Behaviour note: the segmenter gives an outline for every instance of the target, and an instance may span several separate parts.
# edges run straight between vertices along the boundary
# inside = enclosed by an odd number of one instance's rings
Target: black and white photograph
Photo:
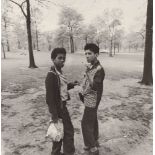
[[[153,155],[153,0],[2,0],[1,3],[1,151],[0,155]]]

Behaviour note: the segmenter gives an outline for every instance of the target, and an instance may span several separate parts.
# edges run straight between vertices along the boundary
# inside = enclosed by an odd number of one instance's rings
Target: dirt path
[[[101,145],[100,150],[100,155],[152,155],[153,138],[152,133],[152,115],[153,111],[152,96],[152,87],[141,85],[137,83],[141,74],[140,69],[142,68],[141,57],[130,56],[131,58],[120,55],[114,59],[107,57],[102,60],[100,56],[102,64],[105,66],[106,72],[106,78],[104,82],[104,93],[99,107],[98,114],[100,132],[100,136],[99,140]],[[33,70],[24,67],[26,61],[25,58],[16,61],[15,59],[12,66],[12,60],[3,61],[2,64],[2,107],[1,105],[2,113],[2,155],[49,155],[51,150],[52,144],[45,136],[50,116],[45,101],[45,88],[44,83],[45,77],[50,65],[50,61],[41,59],[43,56],[46,60],[49,56],[42,53],[41,57],[38,53],[37,61],[41,63],[41,67],[37,69]],[[79,88],[77,87],[71,91],[70,90],[71,98],[68,104],[68,108],[73,122],[75,133],[75,144],[77,152],[77,155],[81,155],[83,146],[83,141],[81,129],[81,122],[84,106],[79,100],[78,93]],[[67,61],[65,70],[70,80],[79,80],[81,76],[83,62],[84,58],[79,55],[71,55]],[[127,61],[130,65],[125,66]],[[119,68],[121,64],[123,67]],[[75,64],[71,66],[70,64]]]
[[[141,155],[151,155],[152,153],[152,94],[151,96],[152,88],[150,87],[142,86],[132,79],[127,79],[120,81],[112,81],[106,80],[104,88],[105,89],[104,93],[99,109],[98,116],[100,123],[100,144],[101,142],[100,152],[107,155]],[[45,91],[44,87],[40,87],[39,89],[33,88],[26,90],[26,93],[16,98],[13,97],[13,94],[9,93],[2,92],[2,140],[2,154],[7,155],[42,155],[49,154],[52,144],[50,141],[45,139],[45,135],[48,124],[49,119],[49,115],[48,110],[45,103]],[[79,101],[77,93],[79,88],[76,88],[70,92],[72,98],[68,105],[70,113],[75,129],[75,144],[79,155],[81,154],[83,145],[83,140],[81,134],[81,121],[83,110],[83,104]],[[145,145],[145,149],[141,149],[144,147]]]

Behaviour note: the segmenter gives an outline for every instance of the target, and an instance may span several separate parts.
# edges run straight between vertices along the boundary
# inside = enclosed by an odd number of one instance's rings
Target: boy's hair
[[[55,59],[56,58],[58,54],[62,54],[66,55],[66,51],[65,48],[54,48],[52,52],[51,53],[51,59]]]
[[[92,43],[89,43],[85,45],[84,50],[89,50],[95,53],[95,54],[99,54],[99,48],[96,44]]]

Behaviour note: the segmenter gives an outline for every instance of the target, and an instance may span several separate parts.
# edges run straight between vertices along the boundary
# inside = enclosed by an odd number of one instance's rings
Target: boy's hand
[[[57,130],[58,128],[58,121],[54,123],[54,124]]]
[[[51,117],[50,123],[58,123],[58,119],[52,118]]]

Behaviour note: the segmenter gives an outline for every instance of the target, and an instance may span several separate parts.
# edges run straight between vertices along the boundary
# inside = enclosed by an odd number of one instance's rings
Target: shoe
[[[70,154],[60,153],[60,155],[79,155],[76,153]]]
[[[97,147],[94,147],[90,149],[89,155],[99,155],[99,151]]]
[[[60,152],[59,155],[65,155],[65,154]],[[53,153],[50,154],[53,155]]]
[[[89,151],[85,151],[80,155],[89,155]]]
[[[86,146],[83,148],[85,151],[89,151],[90,149],[90,147]]]

